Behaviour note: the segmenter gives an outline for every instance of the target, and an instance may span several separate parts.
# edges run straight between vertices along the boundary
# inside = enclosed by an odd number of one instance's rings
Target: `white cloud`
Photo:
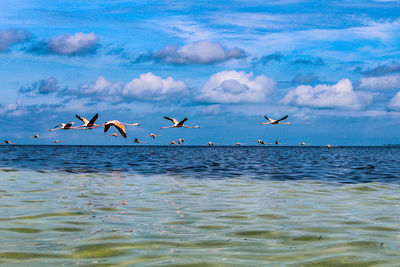
[[[24,107],[20,99],[19,99],[14,103],[13,103],[3,106],[4,105],[0,105],[0,114],[6,116],[17,117],[22,116],[27,114],[28,112]]]
[[[372,95],[368,93],[356,93],[353,89],[352,82],[348,79],[343,79],[334,85],[320,84],[314,87],[307,85],[300,85],[286,95],[281,101],[284,104],[290,104],[300,106],[306,106],[320,108],[336,108],[359,109],[368,104],[372,101]]]
[[[168,96],[175,94],[182,94],[186,93],[186,86],[184,82],[175,80],[171,77],[164,79],[150,72],[145,74],[141,74],[139,78],[136,78],[126,84],[123,90],[123,95],[127,97],[146,100],[160,100],[164,99]]]
[[[162,49],[156,52],[155,57],[158,58],[167,63],[178,64],[211,64],[237,58],[242,58],[246,56],[246,53],[242,49],[238,48],[225,48],[218,43],[216,43],[205,41],[199,41],[201,42],[190,43],[181,47],[177,45],[167,45]]]
[[[253,73],[246,73],[242,71],[239,72],[235,71],[222,71],[211,76],[207,83],[202,88],[198,100],[214,103],[231,103],[262,102],[266,100],[269,94],[275,87],[275,83],[271,78],[261,75],[253,77]]]
[[[399,93],[398,91],[390,101],[388,104],[388,108],[392,110],[400,110],[400,90]]]
[[[387,90],[400,89],[400,74],[396,74],[394,75],[390,75],[375,77],[371,77],[361,78],[359,81],[359,86],[357,86],[361,89],[374,90]]]
[[[85,34],[83,33],[76,33],[73,35],[68,34],[59,36],[53,39],[47,40],[47,47],[48,53],[52,53],[62,55],[83,55],[92,53],[96,50],[98,38],[94,33]]]
[[[94,96],[95,98],[103,100],[109,102],[117,102],[121,101],[122,87],[122,83],[113,83],[109,81],[103,76],[99,76],[95,82],[88,84],[84,84],[79,87],[78,94],[81,96]]]
[[[24,31],[20,30],[14,30],[10,29],[12,30],[6,30],[0,31],[0,53],[2,52],[6,52],[9,48],[12,45],[20,42],[24,42],[30,39],[30,34]]]

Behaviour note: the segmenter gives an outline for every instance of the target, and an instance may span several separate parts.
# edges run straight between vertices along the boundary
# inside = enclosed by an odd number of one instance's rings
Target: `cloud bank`
[[[32,92],[43,95],[53,93],[57,91],[58,90],[57,81],[55,78],[51,77],[45,80],[40,80],[27,87],[21,87],[19,90],[20,93],[28,93]]]
[[[400,89],[400,74],[395,74],[393,75],[388,75],[376,77],[371,77],[361,78],[359,81],[359,85],[357,86],[361,89],[370,90],[389,90]]]
[[[7,52],[11,46],[17,43],[20,43],[28,41],[31,37],[31,34],[25,31],[16,29],[11,29],[7,30],[4,30],[0,31],[0,53],[5,52]]]
[[[261,75],[253,77],[253,73],[246,73],[242,71],[222,71],[211,76],[210,78],[202,88],[198,97],[198,100],[212,103],[253,103],[266,101],[268,96],[275,87],[275,83],[271,78]]]
[[[368,104],[372,101],[372,96],[369,94],[357,94],[353,89],[352,82],[348,79],[343,79],[334,85],[320,84],[314,87],[307,85],[300,85],[288,93],[281,101],[284,104],[288,104],[300,106],[305,106],[317,108],[336,108],[359,109]]]
[[[98,37],[93,33],[86,34],[81,32],[79,33],[62,35],[48,40],[42,41],[33,46],[29,51],[34,53],[43,54],[50,54],[70,56],[82,56],[95,53],[98,47]]]

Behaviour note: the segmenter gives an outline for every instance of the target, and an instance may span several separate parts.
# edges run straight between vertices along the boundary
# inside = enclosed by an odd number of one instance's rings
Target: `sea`
[[[73,146],[58,145],[40,146],[2,145],[0,149],[0,265],[11,266],[400,266],[400,147],[341,147],[333,148],[306,146],[229,147],[147,146]]]

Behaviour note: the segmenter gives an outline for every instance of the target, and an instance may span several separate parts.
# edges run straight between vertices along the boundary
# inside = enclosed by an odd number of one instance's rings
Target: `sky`
[[[168,144],[172,139],[184,138],[186,145],[202,145],[210,141],[226,145],[238,142],[254,144],[258,138],[270,142],[277,141],[291,145],[303,142],[319,145],[378,145],[400,143],[400,1],[379,0],[363,1],[304,1],[300,0],[260,1],[161,1],[89,0],[85,1],[3,0],[0,4],[0,121],[1,125],[0,138],[19,144],[48,144],[58,139],[68,144],[125,144],[135,138],[157,145]],[[84,131],[47,131],[60,123],[79,122],[74,114],[89,118],[99,113],[98,124],[112,119],[128,123],[139,122],[139,127],[127,127],[128,139],[109,137],[115,128],[105,134],[101,128]],[[188,117],[187,126],[199,125],[199,129],[159,129],[170,124],[163,116],[175,117],[179,120]],[[287,115],[292,125],[261,125],[266,116],[277,119]],[[151,132],[163,135],[154,141],[146,136]],[[33,139],[34,133],[48,139]]]

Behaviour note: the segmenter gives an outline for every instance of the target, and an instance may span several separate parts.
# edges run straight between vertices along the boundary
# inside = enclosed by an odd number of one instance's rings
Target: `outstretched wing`
[[[178,125],[183,125],[184,123],[185,122],[189,119],[185,118],[180,122],[179,121]]]
[[[105,124],[104,133],[108,131],[110,129],[111,125],[109,124]]]
[[[72,122],[67,124],[66,124],[64,128],[68,128],[72,127],[74,123]]]
[[[88,122],[88,125],[93,125],[97,119],[98,118],[98,114],[97,114],[95,115],[94,115],[92,119]]]
[[[178,124],[178,121],[176,119],[164,116],[165,119],[169,120],[175,124]]]
[[[287,115],[282,118],[276,121],[277,122],[279,122],[286,119],[287,117],[288,119],[288,115]]]
[[[88,124],[89,122],[87,119],[82,117],[78,115],[75,116],[85,124]]]
[[[127,137],[126,132],[124,125],[123,125],[119,123],[113,123],[114,127],[116,127],[122,136],[125,138]]]
[[[265,118],[266,119],[271,122],[275,121],[271,119],[266,116],[264,116]]]

